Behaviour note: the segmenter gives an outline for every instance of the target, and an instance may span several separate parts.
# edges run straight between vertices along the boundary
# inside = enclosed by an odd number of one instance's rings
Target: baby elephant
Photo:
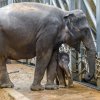
[[[73,86],[73,82],[71,73],[68,65],[69,63],[69,55],[67,53],[63,52],[62,52],[56,51],[58,52],[54,52],[54,54],[51,60],[51,64],[50,62],[51,65],[48,66],[47,71],[47,82],[45,86],[45,89],[51,90],[54,89],[58,89],[60,87],[61,88],[62,87],[66,87],[67,86],[68,87]],[[68,83],[67,81],[68,84],[66,84],[66,80],[68,80]],[[55,74],[52,74],[53,70]],[[54,83],[55,81],[56,83],[57,84]],[[52,84],[52,88],[51,86]],[[52,67],[49,67],[50,66]]]
[[[59,52],[59,54],[57,56],[57,71],[56,84],[60,86],[58,87],[63,87],[67,86],[68,87],[73,86],[73,82],[71,72],[68,65],[69,63],[69,55],[67,53],[63,52]],[[68,80],[68,84],[66,84],[66,78]]]

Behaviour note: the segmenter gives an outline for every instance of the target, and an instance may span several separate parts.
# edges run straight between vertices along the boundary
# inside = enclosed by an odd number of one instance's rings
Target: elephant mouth
[[[70,47],[75,48],[76,51],[80,52],[80,40],[74,39],[76,40],[71,40],[73,39],[69,40],[68,44],[69,44]]]

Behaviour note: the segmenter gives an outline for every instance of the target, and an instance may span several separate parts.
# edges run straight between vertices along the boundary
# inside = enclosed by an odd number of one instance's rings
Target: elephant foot
[[[73,83],[69,84],[68,83],[67,88],[69,88],[74,87]]]
[[[73,81],[72,80],[68,80],[68,86],[67,84],[68,89],[69,87],[73,87]]]
[[[59,85],[59,88],[65,88],[67,86],[63,85]]]
[[[33,91],[37,91],[44,90],[44,87],[41,85],[32,85],[30,89]]]
[[[0,88],[13,88],[14,86],[14,84],[10,81],[6,81],[8,82],[0,82]]]
[[[45,87],[45,89],[50,90],[54,90],[59,89],[59,86],[54,84],[46,84]]]
[[[84,78],[84,81],[88,82],[92,80],[91,79],[95,76],[93,74],[87,73]]]

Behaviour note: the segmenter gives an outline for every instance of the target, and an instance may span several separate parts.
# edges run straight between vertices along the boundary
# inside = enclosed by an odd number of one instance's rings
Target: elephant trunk
[[[84,36],[83,42],[86,48],[87,52],[87,59],[89,66],[89,74],[88,72],[85,76],[85,81],[89,81],[94,77],[95,69],[96,53],[96,49],[95,44],[93,40],[92,33],[90,29],[89,28],[86,32],[85,30],[86,34]]]
[[[87,58],[89,66],[89,70],[90,76],[88,77],[92,76],[91,79],[93,76],[95,72],[95,61],[96,57],[95,56],[96,52],[94,51],[87,51]]]

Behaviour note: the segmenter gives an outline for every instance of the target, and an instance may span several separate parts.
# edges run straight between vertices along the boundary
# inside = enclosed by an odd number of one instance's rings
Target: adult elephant
[[[53,50],[60,46],[64,42],[73,47],[77,45],[78,42],[83,41],[83,42],[87,49],[88,59],[90,68],[90,72],[87,76],[86,79],[90,79],[93,77],[95,66],[95,49],[91,35],[91,33],[85,16],[82,11],[77,10],[79,11],[66,12],[60,9],[55,7],[42,4],[34,3],[15,3],[2,8],[0,8],[0,58],[0,87],[13,87],[13,85],[9,78],[7,71],[6,64],[6,60],[9,59],[7,58],[16,60],[21,59],[25,59],[32,58],[36,56],[37,56],[37,59],[35,72],[34,77],[34,81],[31,87],[32,90],[42,90],[43,88],[41,85],[41,81],[43,77],[45,70],[46,69],[48,65],[52,65],[50,61],[51,61],[53,53]],[[68,28],[69,28],[70,31],[68,31]],[[68,27],[67,29],[66,24]]]

